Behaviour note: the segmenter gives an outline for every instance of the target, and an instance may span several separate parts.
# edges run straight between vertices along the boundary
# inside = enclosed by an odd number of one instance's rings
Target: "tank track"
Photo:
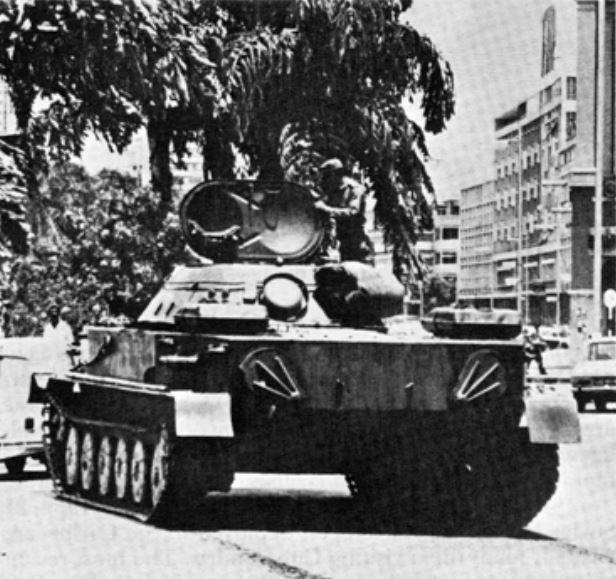
[[[556,490],[559,463],[557,446],[552,444],[530,444],[526,429],[512,431],[492,431],[491,436],[474,436],[465,440],[437,442],[434,433],[416,433],[414,439],[398,447],[397,452],[383,449],[380,459],[361,464],[346,476],[351,494],[358,499],[368,513],[390,526],[410,529],[415,532],[475,535],[510,535],[520,531],[538,514]]]
[[[48,394],[48,403],[44,406],[43,439],[47,461],[55,495],[61,499],[136,519],[140,521],[168,526],[180,523],[210,491],[229,491],[235,475],[229,457],[228,443],[218,439],[192,438],[173,438],[166,424],[156,424],[146,428],[81,418],[71,413],[55,398]]]

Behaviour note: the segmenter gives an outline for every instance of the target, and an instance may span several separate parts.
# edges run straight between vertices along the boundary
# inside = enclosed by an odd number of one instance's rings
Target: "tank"
[[[318,263],[324,228],[309,190],[295,184],[236,181],[199,184],[186,195],[180,207],[181,224],[193,259],[175,269],[135,323],[122,328],[94,327],[88,329],[90,359],[66,374],[35,376],[35,389],[46,398],[44,440],[54,491],[61,499],[164,525],[201,503],[208,493],[229,491],[237,471],[281,473],[339,473],[345,475],[358,507],[380,513],[409,528],[442,532],[509,533],[526,526],[555,492],[558,475],[558,443],[564,441],[557,407],[533,413],[533,423],[525,418],[524,363],[518,314],[498,312],[473,316],[469,310],[439,309],[424,321],[429,333],[401,320],[404,288],[391,274],[360,262]],[[534,430],[543,433],[540,444],[531,441]]]

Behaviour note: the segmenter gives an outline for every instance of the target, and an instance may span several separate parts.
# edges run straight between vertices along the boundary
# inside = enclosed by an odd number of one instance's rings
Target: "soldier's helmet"
[[[335,174],[344,173],[344,166],[342,162],[339,158],[330,158],[322,163],[319,168],[322,175]]]

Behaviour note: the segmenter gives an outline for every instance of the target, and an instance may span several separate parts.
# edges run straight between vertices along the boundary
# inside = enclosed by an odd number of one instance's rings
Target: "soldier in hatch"
[[[343,163],[338,158],[332,158],[324,162],[320,167],[320,183],[321,195],[315,203],[315,208],[325,214],[328,218],[325,244],[327,253],[331,256],[331,249],[338,249],[340,261],[358,261],[374,264],[374,250],[372,242],[366,234],[364,229],[365,219],[364,214],[366,189],[355,180],[345,175]]]

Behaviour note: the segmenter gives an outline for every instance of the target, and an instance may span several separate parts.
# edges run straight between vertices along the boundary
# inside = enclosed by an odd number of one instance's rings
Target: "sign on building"
[[[554,7],[550,6],[545,12],[543,18],[542,51],[542,56],[541,75],[544,76],[554,69],[556,38],[556,12]]]

